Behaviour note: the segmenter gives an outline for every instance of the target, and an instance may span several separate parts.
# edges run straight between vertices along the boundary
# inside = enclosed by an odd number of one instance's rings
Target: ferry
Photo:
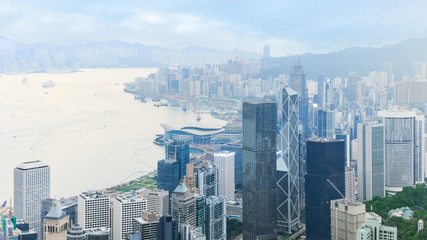
[[[186,105],[183,105],[183,111],[186,112],[187,110],[187,109]]]
[[[200,114],[199,114],[196,119],[198,121],[202,120],[201,119]]]
[[[160,106],[168,106],[168,103],[166,102],[160,102],[160,104],[159,102]]]
[[[160,102],[160,100],[161,100],[159,96],[157,96],[151,99],[153,100],[151,101],[156,102]]]
[[[54,87],[55,86],[55,82],[54,82],[50,80],[47,82],[43,82],[42,87],[45,88]]]

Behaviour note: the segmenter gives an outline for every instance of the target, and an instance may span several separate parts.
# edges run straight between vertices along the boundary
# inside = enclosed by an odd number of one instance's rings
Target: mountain
[[[288,71],[291,72],[293,67],[297,62],[300,56],[301,61],[308,78],[315,79],[318,73],[325,73],[326,76],[331,78],[336,76],[345,77],[351,71],[355,72],[360,75],[367,75],[372,71],[383,71],[384,62],[392,62],[393,70],[396,79],[407,73],[413,73],[413,61],[427,61],[427,38],[406,39],[401,42],[377,48],[369,47],[354,47],[332,52],[325,54],[316,54],[308,53],[301,55],[297,55],[286,57],[272,58],[262,59],[263,66],[268,66],[262,70],[259,76],[263,78],[270,76],[275,77]]]

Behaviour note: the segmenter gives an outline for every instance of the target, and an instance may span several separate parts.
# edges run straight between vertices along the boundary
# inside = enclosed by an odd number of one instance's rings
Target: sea
[[[51,197],[58,198],[74,196],[84,191],[105,188],[132,180],[156,169],[158,160],[164,158],[164,147],[153,144],[156,135],[165,133],[160,123],[182,123],[189,124],[196,123],[197,114],[191,111],[184,112],[181,107],[156,107],[150,99],[143,103],[134,99],[134,95],[123,91],[124,83],[133,81],[135,77],[144,77],[158,70],[150,68],[122,68],[118,69],[81,69],[77,72],[59,73],[0,74],[0,200],[8,200],[13,197],[13,169],[24,161],[41,160],[51,167]],[[212,124],[226,124],[208,114],[203,114],[200,122]],[[42,88],[43,83],[50,80],[56,83],[54,87]]]

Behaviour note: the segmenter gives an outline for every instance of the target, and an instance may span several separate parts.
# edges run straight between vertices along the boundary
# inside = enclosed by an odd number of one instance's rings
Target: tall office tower
[[[179,237],[180,240],[206,240],[206,235],[204,234],[202,229],[198,227],[194,227],[188,224],[182,224],[179,229],[180,232]]]
[[[51,240],[66,239],[67,233],[70,227],[69,224],[69,216],[65,214],[65,213],[61,208],[58,202],[56,202],[51,208],[50,210],[45,217],[43,223],[44,227],[43,228],[43,240]]]
[[[147,209],[147,203],[146,199],[133,193],[129,193],[118,196],[113,199],[113,239],[117,240],[120,239],[126,239],[131,232],[133,232],[133,219],[137,218],[142,216],[142,212]]]
[[[345,188],[345,148],[343,140],[336,140],[321,138],[310,138],[307,142],[307,173],[305,179],[306,201],[306,231],[307,239],[326,240],[331,239],[330,200],[341,198],[341,194],[344,194]]]
[[[324,109],[318,109],[317,114],[317,126],[318,132],[317,136],[323,138],[334,138],[335,132],[335,112],[333,111],[328,110]]]
[[[157,167],[158,174],[157,187],[158,189],[162,189],[169,192],[169,194],[178,186],[180,179],[179,174],[179,170],[180,166],[178,161],[174,158],[166,158],[168,159],[159,160],[158,163],[158,169]]]
[[[341,129],[335,129],[335,139],[342,140],[346,141],[345,142],[345,147],[346,161],[346,165],[347,167],[351,167],[351,135],[349,131]]]
[[[278,137],[277,144],[279,151],[279,157],[277,160],[277,208],[278,214],[277,227],[277,231],[290,234],[299,227],[300,221],[300,205],[299,200],[300,194],[300,181],[299,174],[300,168],[298,128],[298,96],[296,92],[288,86],[282,89],[282,100],[280,113],[281,113],[280,129]]]
[[[43,235],[44,233],[44,222],[43,222],[45,217],[48,213],[54,204],[55,204],[56,200],[52,198],[48,198],[41,201],[41,227],[39,230],[38,235],[41,235],[41,239],[44,239]]]
[[[309,123],[308,112],[309,107],[308,100],[308,94],[306,86],[306,76],[303,67],[301,63],[301,59],[299,59],[298,63],[295,65],[291,75],[290,83],[290,87],[297,92],[299,99],[299,120],[301,121],[303,128],[303,142],[305,142],[305,139],[309,137],[310,135]]]
[[[214,163],[218,170],[218,194],[224,196],[228,202],[229,201],[234,200],[234,193],[235,189],[234,178],[234,162],[235,152],[222,151],[220,152],[214,153]]]
[[[317,89],[318,101],[318,107],[323,109],[324,107],[325,109],[326,101],[325,103],[326,91],[326,79],[324,74],[322,73],[317,75],[318,91]]]
[[[263,58],[269,58],[270,56],[270,47],[267,45],[265,45],[263,49]]]
[[[75,224],[67,233],[67,240],[87,240],[87,236],[86,232],[79,224]]]
[[[178,223],[178,227],[182,224],[188,224],[194,227],[197,227],[197,200],[198,196],[189,192],[189,189],[181,182],[172,194],[171,197],[171,211],[172,219]]]
[[[375,196],[384,197],[385,195],[385,178],[384,135],[384,124],[373,122],[366,122],[364,123],[358,123],[357,160],[358,191],[359,201],[367,201],[372,200]]]
[[[186,167],[186,174],[184,177],[184,183],[190,190],[191,191],[197,193],[197,179],[194,173],[194,163],[188,163]]]
[[[352,201],[356,201],[356,185],[355,187],[356,180],[355,182],[356,176],[355,171],[353,168],[345,167],[345,197],[351,200]]]
[[[357,76],[354,72],[350,72],[348,77],[347,78],[347,83],[346,92],[345,96],[347,97],[347,101],[351,103],[352,102],[356,102],[358,99],[358,89],[357,85],[358,83],[363,81],[363,78],[359,76]]]
[[[207,240],[226,240],[227,238],[226,219],[227,221],[226,210],[226,199],[222,196],[213,196],[206,199],[205,222],[206,230],[206,234]]]
[[[199,194],[200,194],[206,197],[215,196],[219,195],[218,194],[218,170],[216,166],[210,165],[209,166],[205,166],[198,170],[198,188]]]
[[[147,203],[147,209],[152,212],[159,216],[163,216],[168,214],[169,212],[169,194],[167,191],[159,189],[148,189],[143,191],[143,197],[146,199]]]
[[[243,238],[246,240],[265,239],[276,239],[277,213],[277,187],[276,183],[277,179],[276,166],[276,138],[277,110],[276,103],[268,102],[244,102],[243,105],[243,227]]]
[[[365,220],[365,205],[361,203],[356,201],[351,200],[347,199],[342,199],[332,200],[330,205],[331,225],[331,240],[343,240],[356,239],[356,233],[358,229],[362,226]]]
[[[175,239],[174,232],[174,224],[176,228],[176,224],[172,221],[172,217],[170,216],[163,216],[159,218],[159,222],[157,232],[157,239],[160,240],[170,240]]]
[[[171,159],[175,158],[178,162],[179,166],[179,180],[183,179],[183,178],[186,174],[186,164],[189,163],[190,155],[190,150],[188,142],[174,141],[172,142],[167,144],[166,147],[166,159]]]
[[[50,197],[50,167],[41,161],[30,161],[28,162],[24,162],[16,167],[14,170],[14,212],[17,219],[24,219],[28,220],[30,228],[39,231],[41,229],[41,212],[42,200],[46,199]],[[41,239],[41,234],[39,234],[37,239]]]
[[[382,218],[378,215],[373,212],[367,212],[366,215],[365,221],[361,228],[360,227],[357,231],[357,235],[356,239],[359,240],[397,240],[397,229],[396,227],[384,226],[382,224]]]
[[[403,187],[410,186],[415,183],[424,181],[424,161],[421,153],[424,153],[424,139],[419,135],[423,135],[424,131],[424,115],[419,115],[414,111],[380,111],[377,116],[381,118],[384,125],[385,157],[385,185],[386,191],[394,192],[401,191]]]
[[[145,239],[156,240],[157,238],[157,233],[159,222],[159,220],[155,213],[153,213],[149,211],[143,211],[142,213],[142,217],[138,217],[134,219],[133,226],[133,231],[136,231],[141,233],[141,237],[145,240]]]
[[[235,154],[235,164],[234,168],[235,172],[235,188],[238,189],[242,189],[242,183],[243,179],[242,172],[242,143],[240,142],[236,142],[232,143],[222,144],[220,149],[236,153]]]
[[[110,201],[109,197],[104,194],[100,191],[87,191],[89,192],[84,192],[78,196],[78,224],[85,229],[103,227],[108,228],[110,224]]]

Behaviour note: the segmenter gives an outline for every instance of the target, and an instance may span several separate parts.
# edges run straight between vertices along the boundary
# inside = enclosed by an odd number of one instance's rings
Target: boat
[[[187,109],[186,105],[183,105],[183,111],[186,112],[187,110]]]
[[[42,86],[43,88],[54,87],[55,86],[55,82],[54,82],[50,80],[47,82],[43,82]]]
[[[159,107],[161,106],[160,103],[155,103],[154,106]]]
[[[160,100],[161,100],[159,96],[155,96],[157,97],[152,98],[152,101],[156,102],[160,102]]]
[[[159,102],[160,106],[168,106],[168,103],[166,102],[160,102],[160,104]]]
[[[196,119],[198,121],[202,120],[201,119],[200,114],[199,114]]]

